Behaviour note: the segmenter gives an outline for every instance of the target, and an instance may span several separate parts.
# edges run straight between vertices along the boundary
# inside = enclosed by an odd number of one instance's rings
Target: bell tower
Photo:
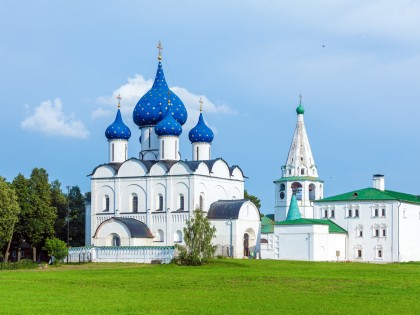
[[[296,110],[297,116],[297,122],[294,134],[285,165],[282,166],[282,177],[274,182],[275,186],[275,221],[282,221],[286,220],[288,208],[293,195],[295,196],[302,218],[314,218],[312,201],[323,198],[323,181],[319,179],[316,165],[313,157],[304,122],[304,109],[302,105],[302,96],[300,95],[299,105]]]

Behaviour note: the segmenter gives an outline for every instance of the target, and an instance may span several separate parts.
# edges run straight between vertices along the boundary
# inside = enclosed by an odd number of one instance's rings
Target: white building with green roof
[[[286,220],[274,223],[274,247],[273,249],[274,259],[291,260],[324,261],[341,260],[345,259],[347,235],[347,231],[329,219],[316,219],[302,218],[297,203],[296,196],[293,194],[290,204]]]
[[[347,259],[357,261],[391,262],[420,261],[420,196],[413,195],[392,191],[385,189],[385,180],[383,175],[374,175],[373,182],[373,188],[366,188],[314,201],[314,217],[318,219],[329,219],[347,230]]]
[[[344,260],[366,262],[391,262],[420,261],[420,196],[386,190],[384,175],[374,175],[373,187],[357,190],[323,199],[323,181],[319,179],[303,119],[304,111],[301,102],[297,109],[297,123],[286,163],[282,168],[282,177],[275,181],[275,204],[274,215],[266,215],[261,222],[261,257],[268,259],[312,260],[317,261]]]

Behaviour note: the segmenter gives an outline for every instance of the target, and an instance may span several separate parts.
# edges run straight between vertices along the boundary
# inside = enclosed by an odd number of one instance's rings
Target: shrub
[[[215,237],[216,229],[204,215],[202,211],[198,209],[196,209],[192,218],[186,222],[186,227],[184,227],[184,236],[185,246],[177,244],[175,245],[179,252],[180,261],[182,265],[201,265],[204,259],[213,257],[216,248],[211,243],[212,239]]]
[[[45,244],[44,249],[48,251],[48,255],[52,257],[52,262],[53,264],[62,263],[64,259],[68,254],[68,249],[65,242],[64,242],[57,238],[53,238],[51,239],[47,239]]]

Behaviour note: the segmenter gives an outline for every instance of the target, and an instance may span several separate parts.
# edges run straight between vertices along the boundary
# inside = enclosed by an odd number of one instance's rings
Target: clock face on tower
[[[280,193],[280,199],[284,199],[285,195],[283,191],[281,192]]]

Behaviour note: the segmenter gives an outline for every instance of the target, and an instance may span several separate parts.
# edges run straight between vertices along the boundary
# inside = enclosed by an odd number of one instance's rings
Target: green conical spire
[[[301,217],[297,202],[296,197],[293,193],[289,208],[286,220],[288,221],[291,220],[296,220],[301,219]]]

